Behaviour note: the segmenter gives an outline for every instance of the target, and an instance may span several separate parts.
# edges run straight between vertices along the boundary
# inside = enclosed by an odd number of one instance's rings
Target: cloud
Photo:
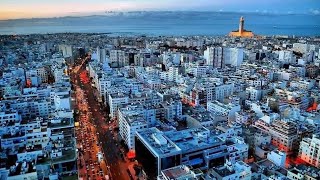
[[[315,15],[320,15],[320,10],[318,9],[310,9],[310,13],[314,14]]]

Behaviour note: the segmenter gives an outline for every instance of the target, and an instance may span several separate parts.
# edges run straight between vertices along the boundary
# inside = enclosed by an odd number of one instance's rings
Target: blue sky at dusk
[[[309,13],[320,14],[320,0],[240,0],[164,0],[0,0],[0,19],[28,17],[41,17],[60,16],[76,14],[86,14],[105,11],[107,10],[112,11],[124,11],[147,10],[185,10],[208,11],[217,11],[256,12],[287,13]]]

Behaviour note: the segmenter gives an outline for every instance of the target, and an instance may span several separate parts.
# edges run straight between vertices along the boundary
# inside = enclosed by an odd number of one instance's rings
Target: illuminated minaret
[[[243,16],[241,16],[239,26],[239,33],[242,34],[244,29],[244,20]]]
[[[244,29],[244,19],[242,16],[240,19],[239,25],[239,29],[235,30],[236,31],[231,31],[229,34],[229,36],[234,37],[243,37],[250,38],[254,37],[254,35],[252,31],[248,31]]]

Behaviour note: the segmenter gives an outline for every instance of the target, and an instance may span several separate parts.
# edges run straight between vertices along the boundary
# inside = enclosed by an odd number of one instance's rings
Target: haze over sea
[[[145,35],[172,35],[176,36],[183,35],[226,35],[232,30],[237,30],[240,16],[244,16],[245,20],[245,29],[250,30],[259,35],[287,35],[310,36],[320,35],[320,15],[308,14],[277,14],[255,13],[241,13],[219,12],[171,12],[133,12],[119,13],[112,12],[102,15],[97,15],[77,17],[41,18],[28,19],[6,20],[0,21],[0,35],[15,34],[58,33],[70,32],[89,33],[144,34]]]

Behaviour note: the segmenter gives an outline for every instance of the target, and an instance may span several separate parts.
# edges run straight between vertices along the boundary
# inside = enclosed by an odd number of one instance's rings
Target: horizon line
[[[45,16],[47,15],[41,16],[30,17],[22,18],[24,17],[12,18],[0,19],[0,21],[6,21],[21,20],[42,19],[66,18],[69,17],[80,17],[101,16],[107,16],[109,12],[110,13],[126,13],[145,12],[201,12],[199,13],[203,12],[224,13],[233,13],[242,14],[240,13],[260,14],[269,15],[267,14],[274,15],[313,15],[317,16],[320,15],[315,13],[309,12],[300,12],[296,13],[290,12],[281,12],[261,11],[235,11],[215,10],[111,10],[113,11],[103,10],[105,11],[87,12],[68,12],[62,15],[51,15]]]

